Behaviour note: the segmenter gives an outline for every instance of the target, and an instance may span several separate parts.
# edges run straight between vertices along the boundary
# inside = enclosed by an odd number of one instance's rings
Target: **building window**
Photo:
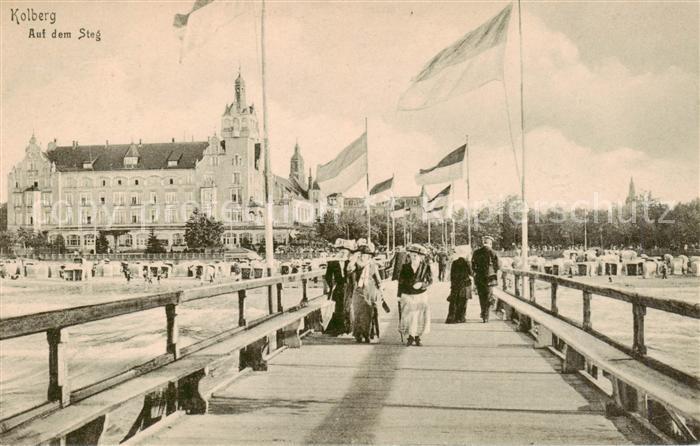
[[[70,247],[79,247],[80,245],[80,235],[71,234],[66,237],[66,245]]]
[[[103,209],[99,209],[97,212],[97,222],[98,224],[102,224],[106,223],[106,215],[104,210]]]
[[[157,221],[157,209],[155,208],[150,208],[149,211],[149,222],[152,223],[156,223]]]
[[[135,179],[134,181],[134,185],[139,185],[139,179]]]
[[[138,193],[133,193],[131,196],[131,205],[141,205],[141,195]]]
[[[232,183],[235,185],[240,185],[241,183],[241,177],[240,172],[234,172],[232,176]]]
[[[157,202],[157,192],[153,191],[151,191],[149,195],[149,203],[152,204],[156,204]]]
[[[124,210],[117,210],[115,213],[115,224],[125,224],[126,222],[126,211]]]
[[[138,248],[145,248],[147,244],[148,235],[142,233],[137,235],[136,240],[136,244]]]
[[[102,187],[106,187],[107,185],[107,181],[106,179],[102,179],[101,182]]]
[[[123,180],[119,179],[117,180],[117,184],[121,186],[122,185],[122,181]]]
[[[231,190],[230,198],[233,203],[241,204],[240,190],[241,189],[231,189]]]
[[[114,192],[113,195],[113,204],[119,206],[123,206],[125,203],[125,193],[123,192]]]
[[[52,203],[52,196],[51,192],[42,192],[41,199],[43,207],[44,206],[50,206]]]
[[[133,244],[133,238],[131,234],[125,234],[119,237],[119,246],[126,247],[131,247]]]
[[[178,161],[176,160],[168,160],[168,167],[176,167],[178,165]]]
[[[82,193],[80,196],[80,202],[81,206],[87,206],[90,204],[89,201],[89,194],[85,193]]]
[[[132,211],[131,214],[131,223],[133,224],[140,223],[140,212],[138,211]]]
[[[93,234],[85,234],[83,237],[83,244],[87,246],[91,246],[95,244],[95,235]]]
[[[51,211],[49,210],[45,210],[43,213],[43,218],[42,223],[47,224],[51,224]]]
[[[177,202],[176,192],[166,192],[165,196],[165,200],[166,204],[173,204]]]
[[[71,206],[73,205],[73,196],[71,193],[67,193],[65,196],[65,200],[68,205]]]
[[[168,207],[165,211],[165,222],[168,223],[174,223],[176,220],[176,208],[172,207]]]
[[[106,201],[105,197],[104,196],[100,196],[100,204],[104,205]]]
[[[124,166],[127,167],[131,168],[135,167],[138,163],[138,157],[125,157],[124,160]]]
[[[92,224],[92,217],[89,209],[84,209],[80,211],[81,215],[81,223],[84,224]]]
[[[174,184],[174,180],[173,178],[169,178],[169,184],[172,185]]]
[[[225,232],[223,236],[223,244],[229,246],[234,244],[234,239],[233,235],[235,235],[231,232]]]
[[[174,247],[175,246],[180,246],[185,244],[184,241],[183,235],[180,233],[174,233],[172,238]]]

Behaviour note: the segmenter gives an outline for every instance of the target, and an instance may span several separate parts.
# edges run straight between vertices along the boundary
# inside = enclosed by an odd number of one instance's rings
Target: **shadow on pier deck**
[[[431,288],[432,332],[425,338],[423,347],[405,347],[399,339],[395,309],[381,321],[382,335],[381,344],[356,344],[352,338],[331,338],[317,333],[305,338],[302,349],[288,349],[269,361],[269,371],[249,373],[213,395],[207,415],[180,416],[155,431],[133,439],[140,444],[256,444],[281,443],[340,444],[601,444],[654,443],[655,439],[646,437],[628,417],[606,417],[605,408],[608,397],[591,386],[579,374],[562,374],[559,360],[547,350],[535,348],[532,338],[514,330],[511,323],[497,320],[484,325],[478,318],[478,299],[470,300],[466,324],[445,325],[447,283],[438,283]]]

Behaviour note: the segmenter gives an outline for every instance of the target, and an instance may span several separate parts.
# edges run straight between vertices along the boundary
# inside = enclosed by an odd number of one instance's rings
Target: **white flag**
[[[433,57],[413,80],[410,86],[400,99],[398,106],[399,110],[415,110],[422,109],[475,89],[493,80],[503,79],[503,58],[509,21],[511,15],[512,3],[492,19],[466,34],[463,38],[443,50]]]
[[[335,193],[343,193],[349,189],[363,177],[367,175],[368,168],[367,163],[368,158],[367,151],[367,136],[364,132],[359,138],[354,141],[339,153],[337,157],[331,161],[318,167],[317,172],[317,182],[321,190],[324,194],[329,195]]]

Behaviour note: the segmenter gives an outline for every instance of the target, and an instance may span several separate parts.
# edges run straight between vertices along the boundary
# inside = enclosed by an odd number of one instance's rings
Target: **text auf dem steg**
[[[44,39],[48,38],[59,39],[72,39],[75,35],[78,40],[85,39],[91,39],[98,42],[102,39],[100,30],[93,30],[83,27],[79,29],[77,33],[70,31],[61,31],[54,29],[48,32],[46,28],[37,29],[31,26],[28,30],[28,38]],[[57,20],[57,15],[55,11],[38,11],[33,8],[19,9],[21,8],[10,8],[10,21],[18,25],[24,24],[45,23],[55,25]]]

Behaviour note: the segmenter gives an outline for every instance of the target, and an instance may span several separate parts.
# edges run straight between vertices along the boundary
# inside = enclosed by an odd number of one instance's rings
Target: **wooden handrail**
[[[633,304],[655,309],[691,318],[700,319],[700,304],[695,304],[688,302],[670,298],[661,298],[605,286],[586,284],[575,280],[544,273],[533,271],[526,271],[503,268],[502,271],[506,273],[515,275],[517,277],[527,277],[589,293],[627,302]]]
[[[59,329],[123,315],[200,299],[235,293],[240,291],[300,281],[322,276],[324,271],[309,272],[252,279],[224,284],[213,285],[173,292],[162,293],[102,303],[48,311],[0,319],[0,340],[9,339],[47,331],[53,329]]]

